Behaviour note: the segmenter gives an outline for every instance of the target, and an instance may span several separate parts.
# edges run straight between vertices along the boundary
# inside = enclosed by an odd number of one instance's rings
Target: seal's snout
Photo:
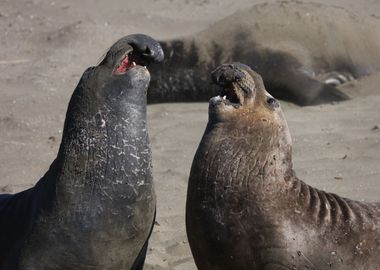
[[[146,35],[140,34],[135,34],[126,37],[128,44],[130,44],[133,48],[135,52],[136,53],[140,56],[142,60],[148,64],[155,62],[159,62],[163,61],[164,57],[164,53],[162,49],[160,44],[157,41],[150,37]]]
[[[219,96],[223,98],[223,103],[226,105],[230,105],[236,108],[240,107],[244,103],[245,99],[251,97],[253,92],[255,88],[255,83],[249,72],[247,72],[251,69],[247,66],[239,63],[234,63],[230,64],[225,64],[220,66],[212,72],[211,77],[213,82],[222,88],[221,92]]]
[[[119,40],[110,48],[102,62],[98,65],[102,65],[110,67],[113,69],[113,74],[119,75],[124,74],[131,69],[138,65],[144,67],[148,66],[152,63],[164,61],[164,54],[160,44],[155,40],[151,37],[146,35],[140,34],[134,34],[123,37]]]
[[[229,65],[222,65],[212,72],[211,77],[214,83],[223,87],[227,86],[227,85],[240,80],[245,76],[244,72],[239,69],[236,65],[232,64],[227,64]]]

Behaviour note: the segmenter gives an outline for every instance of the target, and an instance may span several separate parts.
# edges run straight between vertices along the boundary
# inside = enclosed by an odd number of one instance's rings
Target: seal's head
[[[290,164],[291,156],[291,140],[289,130],[279,102],[266,91],[263,81],[260,75],[244,64],[236,63],[222,65],[212,72],[212,78],[213,82],[221,87],[220,95],[212,98],[209,103],[209,123],[206,132],[218,137],[218,140],[230,141],[235,145],[235,149],[248,148],[248,153],[253,155],[262,157],[262,160],[270,160],[275,156],[280,159],[287,159],[287,164]],[[239,147],[235,144],[247,144]]]
[[[163,60],[164,56],[162,49],[157,41],[150,37],[142,34],[135,34],[124,37],[116,42],[109,50],[104,58],[98,66],[89,68],[85,71],[75,92],[83,91],[82,95],[88,95],[91,100],[100,100],[103,102],[105,98],[109,102],[123,101],[129,103],[146,104],[146,93],[150,79],[150,75],[147,66],[154,62],[159,62]],[[123,97],[128,99],[124,101]]]
[[[209,107],[210,122],[226,122],[234,121],[235,124],[246,120],[253,124],[259,121],[271,123],[278,122],[274,120],[283,117],[279,102],[268,93],[265,88],[261,76],[244,64],[236,63],[222,65],[212,72],[212,78],[213,82],[222,88],[220,94],[210,100]]]
[[[150,78],[150,74],[147,68],[151,63],[163,61],[164,56],[163,51],[159,43],[151,37],[141,34],[135,34],[123,37],[111,46],[104,58],[98,65],[87,69],[82,76],[71,98],[67,112],[64,133],[64,137],[74,137],[78,135],[78,130],[87,129],[89,136],[94,136],[89,129],[89,123],[95,123],[93,126],[101,132],[107,123],[109,127],[123,123],[129,127],[129,131],[133,134],[137,127],[128,124],[127,121],[134,119],[138,119],[142,121],[133,121],[134,125],[142,126],[145,125],[146,111],[146,96]],[[75,134],[70,134],[73,129]]]

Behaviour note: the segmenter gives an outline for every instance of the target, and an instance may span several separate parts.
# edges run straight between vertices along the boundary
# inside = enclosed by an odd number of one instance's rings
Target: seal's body
[[[32,189],[13,195],[1,195],[0,200],[0,269],[7,269],[142,269],[145,257],[148,239],[153,225],[155,212],[155,196],[152,179],[151,164],[151,154],[146,123],[146,94],[150,78],[150,74],[144,66],[149,62],[162,60],[163,53],[158,43],[150,37],[142,35],[131,35],[121,39],[113,45],[102,62],[97,66],[86,70],[74,92],[68,106],[61,145],[57,157],[41,180]]]
[[[230,16],[217,22],[202,32],[183,38],[160,42],[165,52],[166,57],[164,65],[155,69],[151,84],[154,90],[148,93],[148,103],[173,101],[177,102],[207,100],[218,91],[208,85],[208,75],[215,66],[233,61],[244,62],[255,70],[261,75],[268,90],[277,98],[287,100],[300,105],[309,105],[344,100],[349,98],[334,86],[371,73],[380,69],[380,20],[373,17],[360,17],[338,7],[314,3],[303,3],[299,1],[283,1],[271,4],[259,4]]]
[[[274,270],[309,269],[322,270],[326,269],[341,270],[353,269],[372,270],[378,269],[380,264],[380,205],[354,201],[321,191],[309,186],[297,178],[292,168],[291,149],[292,145],[287,124],[278,102],[266,92],[260,76],[245,65],[235,63],[221,66],[213,74],[214,81],[223,87],[221,95],[210,99],[209,122],[193,161],[188,185],[186,224],[189,242],[198,269],[217,270],[227,269]]]

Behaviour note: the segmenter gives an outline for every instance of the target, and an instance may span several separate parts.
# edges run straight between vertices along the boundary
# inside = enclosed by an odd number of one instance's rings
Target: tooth
[[[136,64],[133,60],[132,65],[135,66],[136,66]]]
[[[226,95],[225,96],[224,94],[223,99],[226,100]]]

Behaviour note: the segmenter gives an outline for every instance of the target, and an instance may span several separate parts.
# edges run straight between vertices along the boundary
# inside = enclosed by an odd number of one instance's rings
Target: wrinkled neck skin
[[[193,161],[189,182],[186,223],[190,244],[198,269],[265,269],[255,267],[257,253],[251,250],[252,246],[265,248],[272,245],[283,245],[276,238],[274,220],[278,217],[282,218],[282,212],[277,210],[284,205],[286,190],[291,188],[288,184],[294,177],[291,160],[291,146],[289,133],[285,122],[271,122],[263,116],[258,115],[252,121],[252,113],[248,111],[238,115],[234,121],[226,121],[219,119],[209,119],[206,130]],[[230,259],[233,253],[239,253],[240,257]],[[211,255],[206,255],[210,250],[214,250]]]
[[[142,167],[146,162],[150,163],[150,157],[149,142],[146,125],[146,113],[145,94],[124,93],[121,88],[132,88],[132,85],[126,85],[118,80],[110,82],[106,82],[104,88],[111,91],[99,97],[94,97],[86,93],[85,85],[79,85],[72,97],[69,107],[64,130],[64,134],[59,152],[58,158],[63,160],[63,171],[70,173],[63,175],[58,184],[63,189],[58,191],[58,195],[63,200],[68,200],[76,205],[76,214],[88,216],[88,218],[92,218],[106,210],[104,207],[118,208],[117,193],[121,196],[129,196],[133,194],[125,194],[125,189],[130,189],[129,185],[133,184],[140,179],[151,181],[151,175],[145,175],[146,171]],[[125,166],[133,166],[135,170],[130,170]],[[94,91],[89,94],[98,95],[98,91]],[[141,185],[147,184],[142,180]],[[94,100],[100,104],[94,104]],[[76,194],[71,197],[71,193]]]
[[[209,171],[215,174],[209,178],[226,179],[233,179],[234,183],[225,183],[238,188],[243,188],[249,184],[249,192],[255,192],[257,199],[265,199],[277,193],[281,193],[283,188],[283,182],[288,180],[294,177],[292,168],[291,155],[291,141],[286,122],[282,125],[275,123],[271,123],[264,118],[256,117],[253,124],[250,119],[250,123],[246,122],[249,118],[241,114],[238,121],[232,123],[226,122],[209,120],[203,139],[201,143],[205,145],[204,148],[212,163],[204,166],[209,166]],[[218,157],[226,157],[227,162],[213,160],[213,156]],[[217,167],[213,164],[222,164],[225,166]],[[273,194],[269,194],[267,189],[268,187]]]

